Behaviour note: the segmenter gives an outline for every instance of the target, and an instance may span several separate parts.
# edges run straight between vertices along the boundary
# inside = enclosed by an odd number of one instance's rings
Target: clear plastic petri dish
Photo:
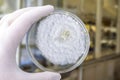
[[[80,66],[85,59],[87,55],[89,50],[90,42],[89,34],[84,24],[81,19],[80,19],[75,15],[69,12],[61,10],[56,10],[58,11],[55,11],[49,15],[45,17],[32,25],[27,34],[26,41],[26,48],[34,64],[39,68],[44,71],[51,71],[61,73],[65,73],[70,71]]]

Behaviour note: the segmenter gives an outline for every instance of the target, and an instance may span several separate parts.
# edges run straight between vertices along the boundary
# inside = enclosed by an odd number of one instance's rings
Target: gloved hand
[[[44,16],[48,15],[48,14],[54,10],[53,6],[47,5],[48,6],[36,7],[31,7],[18,10],[12,13],[7,15],[1,19],[0,24],[0,80],[60,80],[60,74],[51,72],[34,73],[29,73],[25,72],[20,69],[19,68],[16,63],[16,51],[17,47],[24,36],[25,34],[28,30],[32,24]]]

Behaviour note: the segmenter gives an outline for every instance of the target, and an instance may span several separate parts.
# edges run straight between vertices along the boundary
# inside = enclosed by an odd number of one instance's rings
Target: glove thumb
[[[40,73],[26,73],[28,74],[23,76],[26,76],[23,78],[26,78],[22,80],[60,80],[61,78],[61,77],[59,73],[49,72],[42,72]]]

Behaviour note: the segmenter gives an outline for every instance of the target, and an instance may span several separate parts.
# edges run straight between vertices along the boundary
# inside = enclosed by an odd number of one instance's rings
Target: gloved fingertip
[[[45,6],[51,8],[52,12],[54,10],[54,6],[50,5],[47,5]]]
[[[43,72],[46,74],[46,73],[50,75],[50,80],[60,80],[61,79],[61,75],[59,73],[51,72],[45,71],[47,72]]]

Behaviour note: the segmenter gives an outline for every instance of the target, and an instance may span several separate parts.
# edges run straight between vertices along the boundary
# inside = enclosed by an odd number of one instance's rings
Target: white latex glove
[[[25,72],[20,69],[19,68],[16,63],[16,51],[17,47],[24,36],[25,34],[28,30],[32,24],[44,16],[48,15],[48,14],[54,10],[53,6],[47,5],[48,6],[36,7],[31,7],[18,10],[12,13],[7,15],[1,19],[0,24],[0,80],[60,80],[60,74],[51,72],[34,73],[29,73]]]

